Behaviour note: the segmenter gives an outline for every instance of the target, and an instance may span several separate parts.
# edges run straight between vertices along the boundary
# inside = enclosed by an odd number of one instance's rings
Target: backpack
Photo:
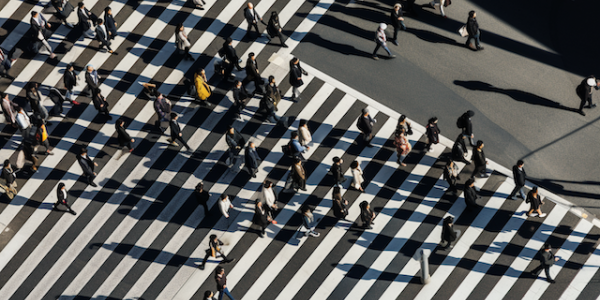
[[[459,129],[462,129],[466,127],[466,123],[464,117],[464,115],[461,115],[457,120],[456,124]]]
[[[226,51],[225,47],[221,47],[218,51],[218,54],[221,58],[225,57],[226,53]]]
[[[284,155],[289,156],[291,157],[293,152],[292,153],[292,149],[291,140],[288,144],[282,145],[282,151]]]

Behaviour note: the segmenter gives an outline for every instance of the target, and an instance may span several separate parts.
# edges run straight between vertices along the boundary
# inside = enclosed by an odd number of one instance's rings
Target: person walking
[[[537,217],[543,218],[547,215],[546,213],[542,213],[541,209],[541,205],[545,204],[544,203],[541,199],[541,198],[538,192],[538,187],[534,186],[531,191],[527,194],[526,203],[530,203],[530,208],[526,215],[530,218],[535,211]]]
[[[315,223],[318,223],[318,219],[316,222],[309,206],[305,206],[302,210],[302,215],[303,225],[307,230],[304,236],[319,237],[320,235],[321,234],[315,231],[316,225]]]
[[[20,129],[23,140],[28,140],[30,136],[30,132],[32,127],[30,119],[31,118],[27,115],[22,107],[19,107],[19,110],[16,116],[16,121],[19,129]]]
[[[440,11],[440,15],[444,18],[448,18],[447,17],[444,11],[444,7],[448,6],[447,5],[447,1],[451,1],[449,0],[434,0],[430,2],[429,1],[429,6],[435,10],[436,8],[436,6],[438,6]]]
[[[269,212],[272,218],[273,218],[273,213],[279,209],[276,203],[277,199],[277,196],[274,190],[272,181],[266,180],[265,180],[263,184],[263,185],[260,197],[260,201],[264,203],[265,207]]]
[[[255,207],[254,223],[260,227],[259,235],[262,239],[265,235],[265,231],[269,224],[271,223],[272,219],[264,208],[262,202],[258,201],[257,200]]]
[[[68,203],[67,199],[68,197],[68,193],[67,191],[64,183],[60,182],[57,187],[57,201],[53,206],[53,210],[58,210],[58,205],[64,205],[67,209],[70,214],[75,215],[78,214],[72,209]]]
[[[430,119],[429,118],[428,124],[426,127],[427,143],[426,147],[426,151],[430,151],[429,152],[433,151],[432,146],[434,144],[438,144],[439,142],[439,135],[441,131],[437,125],[438,121],[438,117],[434,117]]]
[[[34,142],[29,139],[24,139],[21,144],[19,148],[20,149],[19,156],[20,158],[21,152],[25,160],[28,160],[32,162],[31,169],[34,173],[38,171],[38,167],[37,166],[39,161],[36,155],[33,143]]]
[[[288,49],[288,45],[285,44],[284,40],[285,36],[283,35],[281,26],[279,22],[278,12],[274,11],[273,11],[267,25],[267,33],[269,34],[270,38],[278,37],[280,41],[281,46]]]
[[[277,106],[281,98],[281,93],[275,83],[275,79],[272,75],[268,77],[269,83],[265,87],[265,95],[261,99],[260,104],[260,108],[265,109],[265,119],[271,123],[275,123],[279,122],[280,118],[276,114],[277,110]]]
[[[237,79],[234,84],[233,92],[235,115],[237,120],[243,121],[241,114],[244,109],[248,103],[252,99],[252,95],[249,94],[246,89],[242,82]]]
[[[112,117],[109,112],[108,108],[109,104],[106,100],[102,93],[101,89],[98,88],[94,90],[94,92],[93,103],[99,114],[103,114],[104,116],[110,120],[112,120]]]
[[[464,194],[464,199],[468,210],[474,210],[480,207],[480,206],[476,201],[478,198],[477,192],[474,186],[475,182],[473,178],[469,178],[465,183]]]
[[[70,23],[69,23],[67,19],[69,18],[70,14],[74,11],[74,7],[66,0],[52,0],[51,2],[52,4],[56,10],[56,14],[55,14],[60,21],[66,26],[73,29],[74,25]]]
[[[367,108],[363,108],[362,111],[362,115],[358,118],[357,123],[357,128],[361,131],[362,135],[367,147],[373,147],[372,143],[371,142],[373,138],[373,127],[376,122],[377,122],[376,119],[372,118]]]
[[[246,141],[242,135],[232,126],[230,126],[228,131],[226,135],[226,141],[228,145],[229,151],[229,161],[228,166],[231,167],[236,163],[239,153],[244,146]]]
[[[453,247],[452,243],[456,241],[460,235],[462,231],[454,229],[454,219],[452,216],[448,216],[444,219],[443,223],[441,241],[440,245],[444,245],[442,246],[444,250],[450,249],[454,248]]]
[[[93,17],[95,17],[85,6],[83,2],[79,2],[78,5],[77,13],[78,19],[78,25],[82,30],[85,37],[92,39],[94,38],[94,33],[91,28],[92,28]]]
[[[212,91],[209,84],[207,79],[205,70],[202,68],[198,68],[194,76],[194,84],[196,89],[196,93],[195,98],[201,106],[210,107],[213,106],[208,102],[208,98],[212,95]]]
[[[110,46],[111,44],[110,39],[110,35],[111,33],[104,24],[104,22],[102,19],[98,19],[98,24],[95,29],[96,37],[99,43],[98,50],[102,50],[105,45],[109,53],[113,54],[113,51]]]
[[[246,77],[242,80],[242,85],[245,86],[252,80],[255,84],[255,88],[251,95],[258,94],[264,94],[262,86],[264,82],[260,75],[260,73],[258,69],[258,65],[256,61],[254,52],[250,52],[248,56],[245,69],[246,73]]]
[[[309,129],[307,124],[307,120],[303,119],[302,118],[299,122],[298,133],[299,131],[299,140],[301,145],[306,147],[307,146],[312,143],[312,136]]]
[[[281,95],[281,91],[278,86],[273,75],[268,76],[268,82],[265,86],[265,96],[271,98],[272,102],[274,102],[276,108],[279,103],[280,102],[282,97]]]
[[[448,160],[444,168],[443,175],[449,186],[448,191],[450,191],[454,194],[458,193],[457,184],[457,180],[460,180],[460,177],[458,173],[458,168],[455,163],[451,160]]]
[[[171,118],[169,125],[171,132],[170,131],[171,139],[171,144],[169,145],[177,147],[180,145],[175,141],[179,140],[182,144],[187,150],[187,151],[191,151],[191,148],[183,138],[180,126],[177,120],[178,120],[179,116],[177,113],[173,112],[170,114]]]
[[[194,61],[195,59],[194,58],[189,52],[191,48],[191,44],[184,30],[185,30],[183,23],[179,23],[176,27],[175,32],[176,44],[177,50],[178,48],[179,53],[184,55],[183,59],[186,60]]]
[[[474,178],[477,174],[480,178],[484,178],[489,177],[486,170],[487,162],[484,151],[483,152],[484,145],[483,141],[479,140],[476,147],[473,152],[472,159],[474,163],[474,169],[471,178]]]
[[[374,225],[374,219],[376,216],[375,212],[371,209],[369,202],[365,201],[362,201],[359,206],[360,208],[360,218],[362,223],[362,227],[366,229],[372,229],[372,225]]]
[[[392,54],[387,46],[387,39],[386,35],[385,30],[388,26],[384,23],[380,23],[375,35],[375,39],[376,45],[375,49],[374,49],[372,58],[377,61],[379,58],[377,54],[377,52],[382,46],[390,58],[394,58],[397,56]]]
[[[224,56],[228,63],[228,65],[226,69],[225,70],[224,76],[227,77],[232,77],[232,73],[234,66],[235,66],[238,71],[242,71],[242,67],[238,64],[242,61],[239,58],[235,49],[232,45],[233,41],[231,37],[227,37],[223,45],[223,50]]]
[[[299,139],[299,135],[298,131],[292,131],[291,134],[291,138],[290,143],[291,153],[292,157],[298,158],[302,161],[304,162],[306,160],[302,154],[303,153],[309,150],[311,148],[308,146],[304,146],[300,143]]]
[[[402,7],[400,3],[396,3],[394,6],[390,16],[390,23],[393,27],[394,28],[394,32],[393,37],[391,42],[397,46],[398,46],[397,35],[398,37],[398,31],[401,30],[405,31],[406,29],[403,16]]]
[[[293,189],[297,192],[299,189],[303,191],[307,191],[306,186],[306,174],[301,162],[300,158],[296,158],[293,166],[292,167],[292,180],[293,184],[292,185]]]
[[[65,97],[68,101],[69,101],[74,105],[79,105],[79,102],[73,100],[73,88],[77,85],[77,81],[78,79],[76,74],[75,73],[73,64],[68,64],[66,67],[63,77],[63,83],[66,90]]]
[[[6,186],[2,186],[10,200],[12,200],[17,193],[16,173],[12,168],[10,161],[7,158],[4,162],[4,165],[2,171],[2,176],[6,183]]]
[[[254,142],[250,142],[247,147],[245,151],[245,165],[248,171],[249,175],[250,175],[254,178],[257,178],[256,173],[258,172],[258,168],[261,160],[256,150]]]
[[[348,201],[342,197],[341,190],[342,189],[338,186],[333,187],[332,196],[332,209],[334,216],[338,219],[346,220],[346,216],[348,215],[348,208],[347,210]]]
[[[469,14],[466,26],[468,35],[468,40],[467,38],[466,46],[472,50],[478,51],[479,50],[484,50],[480,43],[480,31],[478,23],[476,19],[476,11],[470,11]]]
[[[364,181],[363,174],[363,172],[360,166],[358,160],[357,162],[356,160],[352,162],[350,166],[352,175],[353,175],[353,180],[350,186],[359,191],[364,192],[362,185]]]
[[[595,108],[597,105],[592,103],[592,87],[598,90],[600,86],[600,82],[593,76],[588,76],[578,85],[576,89],[576,93],[580,98],[581,100],[578,112],[585,117],[585,113],[583,112],[583,108]],[[584,104],[588,103],[587,106]]]
[[[410,152],[412,148],[412,147],[408,140],[406,136],[405,129],[401,128],[395,132],[394,146],[396,147],[397,155],[397,163],[402,166],[406,166],[407,165],[403,162],[406,157]]]
[[[193,193],[198,203],[203,206],[205,216],[206,216],[210,215],[210,211],[207,204],[210,198],[210,196],[209,192],[204,189],[204,187],[203,182],[199,182],[196,186]]]
[[[546,280],[551,283],[555,283],[555,280],[551,276],[550,271],[550,267],[554,265],[559,259],[559,258],[555,256],[549,243],[544,243],[542,250],[538,251],[538,256],[540,261],[540,265],[530,272],[531,274],[537,277],[541,274],[542,268],[545,272],[546,276]]]
[[[343,182],[347,181],[346,180],[342,171],[342,167],[343,159],[341,159],[341,158],[337,156],[333,158],[333,164],[330,170],[333,176],[335,186],[340,186]]]
[[[6,123],[12,126],[13,127],[18,127],[16,119],[19,108],[19,106],[9,99],[9,95],[6,93],[2,92],[1,91],[0,96],[2,98],[2,102],[1,104],[2,110]]]
[[[127,147],[131,153],[134,149],[132,145],[134,141],[134,140],[127,132],[124,127],[124,122],[123,118],[118,118],[115,124],[115,128],[117,133],[117,138],[119,143],[119,147],[122,149],[123,147]]]
[[[39,41],[44,47],[48,53],[51,59],[53,59],[57,56],[53,52],[53,50],[49,44],[46,38],[47,33],[46,28],[50,28],[51,26],[42,15],[36,11],[32,11],[31,14],[32,16],[30,20],[31,27],[31,31],[33,34],[35,39]]]
[[[85,79],[87,84],[86,89],[90,96],[88,97],[93,98],[96,93],[96,90],[99,89],[99,84],[100,77],[97,72],[91,64],[88,64],[86,67]]]
[[[165,97],[159,92],[154,101],[154,108],[158,118],[156,122],[157,127],[161,129],[163,132],[166,130],[166,126],[163,127],[161,124],[164,122],[169,122],[172,106],[171,102]],[[167,141],[172,142],[171,137]]]
[[[218,300],[222,300],[224,295],[227,295],[231,300],[235,300],[229,291],[227,287],[227,280],[225,275],[225,271],[223,267],[218,266],[216,269],[215,274],[215,278],[217,285],[217,289],[219,293],[219,297]]]
[[[457,136],[457,137],[453,145],[451,155],[452,160],[456,162],[460,161],[466,164],[466,165],[470,165],[471,163],[470,161],[466,159],[468,152],[466,145],[464,139],[465,141],[466,136],[462,133]]]
[[[227,218],[229,218],[229,210],[234,207],[233,206],[229,198],[226,194],[222,194],[220,197],[220,201],[218,203],[219,209],[224,217]]]
[[[39,91],[39,84],[36,82],[29,82],[28,85],[26,96],[27,99],[33,112],[33,117],[36,119],[45,121],[48,126],[53,125],[48,121],[49,117],[48,109],[42,104],[42,97]]]
[[[475,146],[474,140],[473,127],[471,118],[473,117],[475,113],[471,110],[469,110],[466,112],[457,119],[457,127],[458,127],[462,130],[462,134],[467,138],[468,138],[471,146]]]
[[[524,162],[523,160],[519,160],[516,165],[514,165],[512,169],[513,173],[513,178],[515,183],[515,187],[512,191],[509,197],[510,199],[515,200],[516,200],[516,195],[518,191],[522,199],[526,199],[526,194],[525,196],[524,188],[526,180],[526,173],[523,167],[524,167]]]
[[[111,7],[106,7],[104,10],[104,24],[109,34],[108,35],[110,40],[114,40],[118,33],[117,31],[117,27],[118,25],[113,16]]]
[[[256,11],[253,4],[249,2],[248,1],[247,6],[244,10],[244,16],[247,22],[248,26],[247,30],[246,35],[250,35],[252,27],[256,30],[257,38],[261,36],[262,34],[257,25],[259,21],[266,25],[263,20],[262,18]]]
[[[398,123],[396,127],[396,131],[400,131],[398,130],[403,129],[405,130],[405,136],[412,135],[413,133],[412,126],[411,128],[411,123],[406,120],[406,115],[401,115],[399,118]]]
[[[43,120],[38,119],[37,121],[36,128],[37,126],[35,138],[36,137],[37,145],[43,145],[46,149],[45,153],[43,154],[50,155],[54,155],[54,153],[50,151],[50,146],[48,138],[48,132]]]
[[[292,96],[291,101],[298,102],[301,100],[299,89],[303,84],[302,75],[306,76],[308,74],[300,65],[299,58],[295,57],[290,60],[290,68],[289,81],[292,88]]]
[[[206,250],[206,253],[201,265],[199,265],[199,269],[203,270],[205,269],[205,265],[208,260],[209,257],[213,257],[216,258],[218,253],[222,258],[223,258],[222,263],[229,263],[235,260],[236,259],[228,259],[221,248],[224,244],[221,240],[219,240],[216,234],[212,234],[209,238],[209,249]]]
[[[93,187],[97,187],[97,184],[93,182],[95,181],[94,180],[97,175],[94,171],[95,167],[99,166],[98,165],[97,163],[93,162],[91,158],[88,156],[88,151],[86,148],[82,148],[81,151],[80,155],[78,155],[77,159],[80,166],[83,171],[83,172],[87,179],[89,185]]]

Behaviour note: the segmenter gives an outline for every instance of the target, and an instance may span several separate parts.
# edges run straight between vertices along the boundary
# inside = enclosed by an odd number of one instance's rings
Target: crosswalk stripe
[[[17,25],[16,27],[11,29],[10,33],[2,40],[0,46],[4,49],[12,49],[17,43],[21,38],[24,35],[28,32],[29,28],[29,20],[31,17],[30,11],[36,11],[41,12],[42,8],[51,1],[47,0],[42,0],[35,5],[26,13],[22,19]],[[16,7],[14,11],[21,9],[26,10],[26,4]],[[7,13],[9,12],[12,7],[8,7]],[[46,19],[49,19],[50,16],[46,15]],[[4,10],[5,6],[2,10]]]
[[[588,259],[566,289],[564,291],[560,297],[559,300],[573,299],[577,299],[581,293],[583,291],[590,281],[598,271],[600,267],[600,244],[591,254]]]

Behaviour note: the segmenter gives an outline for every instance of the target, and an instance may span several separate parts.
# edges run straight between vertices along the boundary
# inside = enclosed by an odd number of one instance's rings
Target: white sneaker
[[[540,214],[542,215],[538,215],[538,217],[543,218],[547,216],[547,214],[545,213]]]

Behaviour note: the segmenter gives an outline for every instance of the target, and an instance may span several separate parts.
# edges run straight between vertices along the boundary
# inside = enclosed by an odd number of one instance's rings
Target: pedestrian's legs
[[[47,50],[50,54],[54,51],[52,49],[48,42],[44,39],[41,41],[43,45]]]
[[[258,77],[254,79],[255,87],[254,93],[263,94],[265,94],[264,93],[261,82],[263,80],[259,77]]]
[[[178,136],[176,139],[180,141],[181,141],[182,145],[186,147],[187,150],[191,150],[190,146],[187,143],[181,136]]]
[[[207,215],[209,214],[209,209],[207,205],[207,203],[201,203],[201,206],[202,204],[204,210],[204,214]]]
[[[377,41],[376,44],[376,46],[373,52],[373,56],[376,57],[377,57],[377,52],[382,45],[381,43]]]
[[[400,21],[401,28],[404,32],[406,29],[406,27],[404,21]]]
[[[445,17],[444,6],[444,4],[445,0],[439,0],[439,3],[440,13],[442,17]]]
[[[393,26],[393,30],[394,34],[393,35],[393,39],[392,39],[396,44],[397,42],[397,37],[399,29],[399,27]]]
[[[524,187],[522,187],[524,186],[520,187],[519,192],[522,199],[526,199],[526,195],[524,191]]]
[[[541,272],[543,268],[542,264],[541,264],[533,270],[531,272],[533,275],[538,276]]]
[[[516,194],[522,187],[517,185],[518,186],[515,186],[513,190],[511,192],[509,196],[509,198],[514,198]]]
[[[388,47],[386,47],[388,46],[384,44],[382,45],[385,50],[388,54],[390,56],[392,56],[392,54]]]
[[[478,33],[474,36],[476,47],[479,49],[481,47],[480,42],[480,34]]]
[[[230,165],[234,165],[235,157],[236,156],[234,152],[235,151],[230,148],[228,152],[229,156],[229,163]]]
[[[30,135],[30,133],[31,127],[28,127],[22,130],[21,131],[22,137],[23,135],[23,140],[29,139]]]
[[[223,294],[227,295],[231,300],[235,300],[231,294],[230,293],[228,289],[229,288],[224,288],[224,289],[219,298],[220,298],[220,300],[223,298],[222,295]]]
[[[287,47],[287,46],[284,41],[285,37],[281,32],[278,32],[278,36],[280,40],[281,45],[285,47]]]
[[[298,87],[294,86],[292,88],[293,95],[292,93],[292,99],[294,99],[300,96],[300,93]]]
[[[550,270],[550,266],[544,266],[544,270],[548,281],[553,281],[553,278],[551,277]]]
[[[580,106],[579,107],[579,111],[583,111],[582,110],[584,107],[587,101],[586,97],[584,96],[579,98],[581,98]]]

